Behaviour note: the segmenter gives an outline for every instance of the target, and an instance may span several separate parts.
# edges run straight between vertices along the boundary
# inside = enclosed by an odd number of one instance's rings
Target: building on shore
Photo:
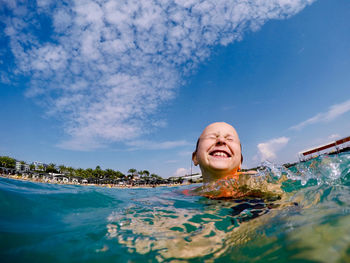
[[[33,164],[35,168],[35,170],[40,171],[45,171],[47,166],[47,164],[41,162],[35,161],[31,164]]]
[[[16,161],[16,163],[15,168],[17,172],[29,172],[30,170],[30,168],[28,164],[18,161]]]
[[[201,182],[202,180],[202,174],[198,173],[196,174],[191,174],[183,176],[182,178],[186,183],[186,181],[189,182]]]
[[[334,141],[330,142],[326,144],[322,145],[306,150],[299,152],[298,155],[299,161],[305,161],[316,157],[323,154],[330,154],[342,152],[346,150],[350,150],[350,136]]]
[[[170,177],[167,179],[171,182],[176,183],[185,183],[198,182],[202,182],[202,175],[199,173],[195,173],[197,174],[192,174],[181,176],[176,176]]]

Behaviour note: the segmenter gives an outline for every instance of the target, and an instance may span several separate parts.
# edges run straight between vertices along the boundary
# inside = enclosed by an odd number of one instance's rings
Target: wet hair
[[[196,144],[196,148],[194,152],[193,153],[193,154],[197,153],[200,139],[199,137]],[[243,162],[242,147],[241,143],[240,142],[241,154],[241,165]]]

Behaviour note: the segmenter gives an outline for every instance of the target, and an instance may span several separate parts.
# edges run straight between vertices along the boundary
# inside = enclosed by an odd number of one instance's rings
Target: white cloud
[[[179,168],[174,172],[174,176],[178,177],[181,176],[187,175],[191,173],[190,172],[189,169],[183,168]]]
[[[174,1],[142,0],[95,1],[91,0],[59,1],[39,1],[36,7],[19,0],[3,2],[8,14],[2,21],[6,25],[5,32],[10,42],[10,48],[15,58],[17,67],[12,73],[27,76],[30,80],[27,94],[47,103],[48,113],[52,116],[59,116],[64,122],[64,131],[71,138],[59,144],[63,147],[73,149],[91,149],[113,142],[136,138],[151,129],[159,127],[153,117],[161,105],[173,98],[176,90],[183,82],[183,74],[189,74],[210,55],[210,49],[215,45],[226,45],[240,39],[246,31],[259,29],[268,19],[283,19],[297,13],[315,0],[281,0],[259,1],[225,0],[178,0]]]
[[[277,156],[276,153],[284,147],[286,146],[290,139],[286,137],[278,137],[280,138],[275,138],[270,140],[266,142],[259,143],[257,146],[258,150],[258,155],[260,159],[260,161],[271,160],[269,161],[275,160]]]
[[[329,122],[346,113],[350,111],[350,100],[348,100],[344,102],[339,104],[332,105],[327,112],[321,113],[319,113],[312,117],[294,126],[290,127],[290,129],[296,130],[300,130],[306,126],[322,122]]]

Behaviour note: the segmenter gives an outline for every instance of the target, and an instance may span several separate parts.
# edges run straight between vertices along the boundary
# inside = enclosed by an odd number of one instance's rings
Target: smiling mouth
[[[215,150],[211,152],[208,154],[215,157],[226,158],[232,157],[230,156],[232,155],[227,152],[222,150],[221,150]]]

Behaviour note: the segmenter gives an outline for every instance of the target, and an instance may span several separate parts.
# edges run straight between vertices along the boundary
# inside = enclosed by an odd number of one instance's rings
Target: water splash
[[[266,161],[260,166],[256,175],[272,182],[280,180],[284,177],[288,180],[297,181],[303,186],[306,186],[307,184],[316,180],[317,185],[327,184],[330,185],[338,184],[347,180],[350,170],[350,166],[349,162],[350,158],[348,154],[340,154],[338,155],[325,155],[303,162],[298,163],[288,168],[282,165],[279,165]]]

